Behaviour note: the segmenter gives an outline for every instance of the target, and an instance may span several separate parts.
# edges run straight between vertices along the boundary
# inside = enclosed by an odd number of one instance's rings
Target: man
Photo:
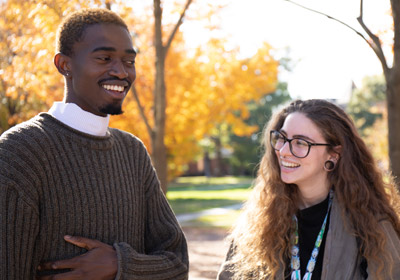
[[[135,53],[127,26],[120,17],[110,11],[101,9],[90,9],[71,14],[60,26],[57,38],[57,53],[54,59],[55,66],[65,78],[65,94],[63,102],[56,102],[48,113],[43,113],[5,132],[0,138],[0,279],[120,279],[188,279],[188,255],[185,237],[159,186],[159,182],[146,150],[141,141],[131,134],[108,127],[109,114],[120,114],[123,101],[136,76],[135,69]]]

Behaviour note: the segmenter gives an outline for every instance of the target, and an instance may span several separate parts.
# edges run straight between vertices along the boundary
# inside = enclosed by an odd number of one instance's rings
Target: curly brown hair
[[[233,258],[235,279],[258,279],[284,277],[277,274],[281,267],[285,267],[290,257],[290,239],[293,233],[292,217],[298,211],[296,202],[299,197],[298,188],[290,184],[286,184],[281,180],[279,164],[275,152],[269,144],[269,130],[278,130],[282,127],[287,116],[292,113],[297,112],[303,113],[307,117],[318,127],[325,140],[333,146],[341,146],[340,158],[334,170],[328,173],[328,179],[334,187],[335,195],[343,210],[341,215],[346,215],[351,223],[354,235],[360,240],[360,253],[369,261],[375,261],[378,265],[378,270],[373,272],[378,280],[381,271],[392,268],[392,262],[389,255],[384,249],[386,242],[386,237],[378,223],[384,217],[390,221],[398,235],[400,236],[400,196],[392,179],[384,180],[382,173],[378,168],[370,152],[359,135],[352,121],[341,108],[326,100],[315,99],[303,101],[297,100],[274,115],[265,128],[263,143],[265,151],[260,163],[258,173],[251,196],[245,205],[240,219],[234,227],[230,237],[233,241],[235,246],[235,254]]]
[[[56,53],[61,53],[70,57],[73,53],[73,45],[81,40],[82,40],[85,31],[89,26],[97,24],[115,24],[125,28],[128,30],[128,28],[124,21],[115,13],[107,9],[95,8],[88,9],[83,9],[79,11],[72,13],[65,18],[60,25],[57,31],[56,46]]]

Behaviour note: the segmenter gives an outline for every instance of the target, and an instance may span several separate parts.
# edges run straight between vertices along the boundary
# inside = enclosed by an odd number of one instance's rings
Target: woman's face
[[[320,187],[326,187],[328,183],[327,178],[327,172],[324,168],[324,162],[333,157],[327,152],[327,146],[311,146],[308,155],[304,158],[298,158],[292,154],[289,146],[289,142],[286,142],[280,149],[275,151],[280,165],[280,174],[283,182],[289,184],[296,184],[299,188]],[[312,143],[327,143],[316,125],[302,113],[295,112],[290,114],[286,119],[282,127],[279,131],[288,139],[299,138]],[[291,144],[295,145],[294,140]]]

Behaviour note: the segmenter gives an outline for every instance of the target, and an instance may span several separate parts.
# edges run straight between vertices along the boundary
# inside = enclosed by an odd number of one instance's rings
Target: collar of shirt
[[[109,122],[109,114],[105,117],[98,116],[89,112],[83,110],[77,105],[73,103],[55,102],[48,112],[50,114],[58,120],[67,125],[79,131],[89,134],[97,136],[105,136],[106,134]]]

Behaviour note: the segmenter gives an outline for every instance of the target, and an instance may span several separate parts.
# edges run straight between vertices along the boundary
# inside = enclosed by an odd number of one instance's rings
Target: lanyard
[[[326,226],[328,216],[331,206],[333,198],[333,190],[331,190],[329,194],[329,201],[327,213],[326,215],[320,231],[317,237],[314,248],[311,254],[310,260],[308,262],[307,266],[307,270],[302,280],[310,280],[315,267],[316,262],[320,247],[324,234]],[[291,280],[301,280],[299,247],[298,243],[299,239],[298,230],[298,221],[296,216],[294,214],[293,219],[294,224],[295,222],[295,229],[294,240],[291,252],[292,253],[291,262],[291,268],[292,272],[291,276]]]

